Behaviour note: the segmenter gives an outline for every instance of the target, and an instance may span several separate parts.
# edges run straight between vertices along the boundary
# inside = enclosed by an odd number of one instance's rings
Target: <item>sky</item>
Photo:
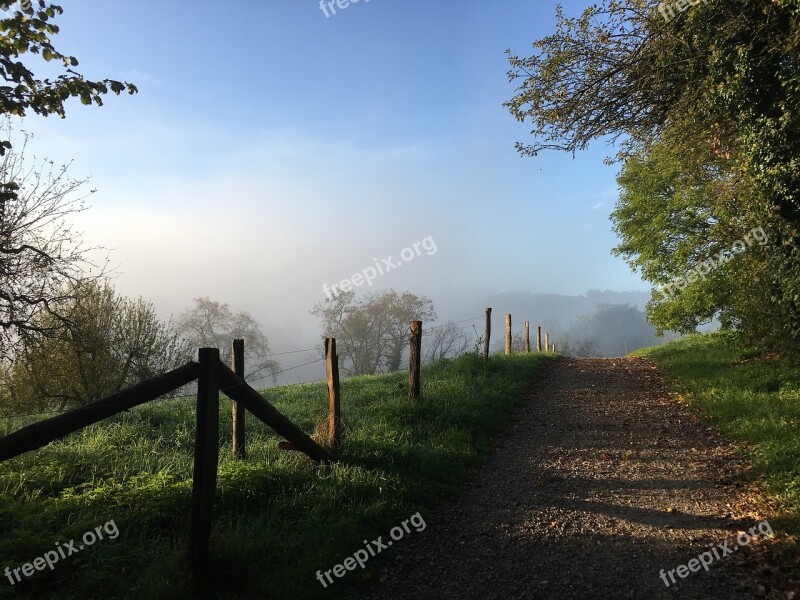
[[[518,123],[501,104],[513,95],[505,49],[528,56],[533,41],[554,31],[555,3],[545,0],[402,0],[367,0],[321,10],[319,0],[179,1],[64,0],[54,47],[79,59],[78,71],[90,79],[114,78],[136,83],[139,94],[107,97],[103,107],[87,107],[70,100],[66,119],[29,117],[13,126],[35,134],[30,146],[37,155],[70,165],[72,177],[90,177],[91,208],[76,220],[87,242],[109,246],[118,292],[150,299],[164,318],[190,307],[194,297],[206,296],[252,314],[262,323],[275,351],[303,348],[322,334],[309,309],[326,297],[323,289],[390,257],[395,264],[402,250],[428,238],[436,245],[357,288],[357,293],[392,288],[427,296],[442,308],[474,296],[476,315],[483,313],[482,295],[517,291],[582,295],[589,289],[640,291],[649,287],[610,251],[618,242],[608,219],[616,198],[615,167],[602,163],[615,150],[599,142],[578,156],[550,153],[524,159],[514,149],[515,141],[530,142],[528,125]],[[566,14],[577,15],[588,2],[563,1]],[[441,318],[457,319],[475,315],[441,314]]]

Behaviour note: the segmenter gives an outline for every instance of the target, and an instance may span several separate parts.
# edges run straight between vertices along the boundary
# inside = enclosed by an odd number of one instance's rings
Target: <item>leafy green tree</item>
[[[788,287],[785,281],[776,287],[772,278],[785,271],[775,260],[780,253],[771,237],[785,222],[763,203],[743,201],[753,197],[752,182],[745,174],[723,174],[668,143],[656,143],[647,153],[628,158],[619,177],[620,198],[611,218],[622,241],[614,250],[647,280],[658,284],[647,307],[650,320],[661,330],[691,331],[718,316],[723,323],[739,325],[753,335],[772,335],[776,342],[783,322],[798,319],[770,298]]]
[[[436,320],[436,315],[432,301],[408,292],[399,293],[393,290],[368,294],[357,301],[354,290],[329,298],[313,307],[310,313],[322,319],[324,336],[337,338],[337,353],[346,359],[345,370],[354,375],[360,375],[399,370],[403,357],[403,351],[409,346],[409,322],[413,320],[428,322]]]
[[[151,303],[140,298],[135,300],[120,296],[107,284],[90,282],[65,295],[64,307],[59,311],[68,317],[71,326],[58,337],[41,335],[27,339],[23,349],[6,373],[8,388],[3,409],[8,412],[26,413],[73,408],[99,399],[176,367],[191,359],[188,347],[170,325],[159,320]],[[52,315],[44,314],[36,318],[45,321],[41,329],[45,330]]]
[[[689,329],[715,315],[751,334],[778,344],[794,343],[800,336],[800,268],[797,231],[800,220],[800,84],[800,6],[792,0],[707,2],[676,10],[673,4],[646,0],[605,0],[589,7],[577,18],[567,18],[559,8],[557,32],[534,43],[534,55],[522,58],[509,52],[509,79],[518,84],[515,94],[505,105],[516,119],[531,125],[534,143],[518,145],[519,151],[530,156],[548,148],[576,153],[595,139],[621,143],[614,160],[624,163],[619,179],[622,193],[613,222],[623,241],[617,249],[648,280],[660,286],[692,269],[697,262],[724,251],[755,226],[769,233],[769,250],[748,251],[714,270],[713,275],[693,282],[673,298],[653,297],[647,314],[661,328]]]
[[[64,12],[61,6],[42,0],[33,2],[18,2],[12,16],[0,19],[0,76],[7,84],[0,87],[0,113],[23,117],[30,111],[43,116],[57,115],[65,118],[65,102],[71,98],[79,98],[83,104],[103,105],[103,96],[110,92],[118,95],[126,90],[130,95],[138,91],[134,84],[110,79],[91,81],[73,69],[79,65],[78,59],[55,49],[51,38],[59,32],[59,27],[52,21]],[[58,66],[61,71],[59,75],[53,78],[39,79],[22,58],[31,59],[31,55],[38,55],[45,61]],[[0,153],[11,146],[8,142],[1,142]]]

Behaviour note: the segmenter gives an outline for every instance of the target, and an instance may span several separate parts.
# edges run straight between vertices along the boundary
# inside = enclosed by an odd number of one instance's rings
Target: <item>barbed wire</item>
[[[275,377],[280,374],[296,369],[313,364],[326,360],[322,357],[315,360],[291,367],[275,372],[268,373],[259,377],[255,378],[250,378],[245,380],[245,384],[251,384],[260,381],[269,377]],[[236,387],[231,385],[228,389],[231,387]]]
[[[264,355],[263,358],[292,354],[316,350],[321,350],[323,346],[317,346],[317,347],[306,349],[289,351]]]

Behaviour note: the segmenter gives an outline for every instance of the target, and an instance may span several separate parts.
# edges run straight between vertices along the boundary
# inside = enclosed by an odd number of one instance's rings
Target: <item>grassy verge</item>
[[[522,392],[549,359],[544,355],[493,356],[488,364],[473,354],[425,367],[422,374],[422,401],[414,406],[407,401],[407,373],[345,379],[341,385],[345,439],[340,462],[318,468],[301,455],[276,450],[277,437],[248,416],[248,461],[239,463],[230,458],[230,404],[223,401],[221,454],[215,524],[211,545],[212,562],[199,587],[183,574],[187,514],[191,489],[194,412],[192,399],[162,401],[142,407],[0,465],[0,569],[19,567],[63,543],[113,520],[120,533],[116,539],[103,540],[12,586],[0,572],[0,598],[184,598],[188,597],[273,598],[349,597],[366,580],[379,576],[380,563],[403,551],[401,541],[324,590],[314,574],[331,568],[380,535],[388,539],[389,530],[420,511],[423,518],[445,496],[452,493],[484,453]],[[306,431],[314,431],[326,414],[325,383],[282,387],[265,391],[265,397]],[[412,528],[408,537],[422,534]]]
[[[648,357],[658,363],[668,377],[674,380],[676,389],[688,405],[707,417],[730,439],[739,442],[753,463],[752,473],[775,504],[778,513],[769,521],[794,536],[800,535],[800,367],[789,359],[761,353],[740,343],[737,334],[730,332],[716,332],[711,334],[693,335],[663,346],[641,350],[634,354]]]

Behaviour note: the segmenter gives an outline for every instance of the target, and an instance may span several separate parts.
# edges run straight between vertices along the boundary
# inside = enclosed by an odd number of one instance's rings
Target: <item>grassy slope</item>
[[[402,541],[369,563],[366,570],[351,572],[324,591],[315,576],[363,547],[363,540],[375,539],[420,510],[423,515],[464,478],[504,422],[516,400],[548,359],[543,355],[493,356],[487,365],[474,355],[424,368],[421,403],[412,406],[407,400],[407,374],[343,379],[341,386],[345,441],[340,463],[316,468],[303,456],[276,450],[277,437],[248,417],[248,461],[241,464],[230,459],[230,404],[223,402],[219,484],[211,552],[214,561],[200,590],[191,590],[180,568],[185,550],[185,528],[191,484],[194,413],[192,400],[170,400],[142,407],[0,465],[0,568],[20,566],[54,547],[114,518],[122,534],[116,540],[104,540],[17,585],[0,582],[0,598],[182,598],[215,588],[226,597],[292,598],[343,597],[363,580],[375,576],[382,560],[402,551]],[[325,383],[273,388],[264,395],[304,430],[312,431],[326,416]]]
[[[666,375],[675,381],[675,387],[687,404],[711,419],[718,429],[731,439],[741,443],[752,460],[754,477],[760,480],[767,493],[776,505],[777,514],[769,521],[791,534],[800,535],[800,367],[787,359],[763,355],[756,350],[743,347],[735,333],[717,332],[712,334],[695,335],[658,347],[641,350],[634,354],[650,357],[661,366]]]

